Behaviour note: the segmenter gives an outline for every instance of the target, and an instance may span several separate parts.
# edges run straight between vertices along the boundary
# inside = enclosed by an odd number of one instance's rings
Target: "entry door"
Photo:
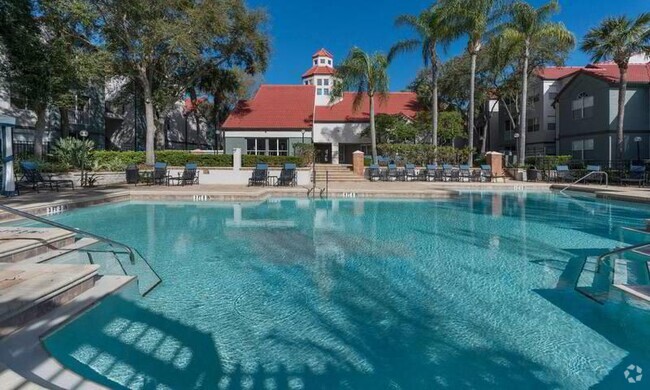
[[[315,150],[315,163],[331,163],[331,144],[317,143],[314,144]]]

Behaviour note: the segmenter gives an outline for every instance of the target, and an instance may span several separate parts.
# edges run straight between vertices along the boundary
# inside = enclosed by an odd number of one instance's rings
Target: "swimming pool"
[[[44,340],[47,349],[63,364],[85,376],[113,388],[361,388],[420,389],[438,387],[507,388],[628,388],[623,372],[631,364],[650,369],[650,313],[621,303],[597,304],[572,289],[585,258],[621,245],[621,227],[638,225],[650,215],[650,208],[633,204],[609,203],[592,199],[577,200],[553,194],[466,193],[456,199],[441,201],[354,200],[272,200],[258,204],[214,203],[124,203],[76,210],[54,217],[58,221],[130,244],[146,256],[164,282],[144,298],[128,293],[112,296]]]

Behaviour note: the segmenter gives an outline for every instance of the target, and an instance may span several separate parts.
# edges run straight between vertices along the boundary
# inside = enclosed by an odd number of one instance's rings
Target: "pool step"
[[[632,245],[636,245],[648,242],[650,244],[650,231],[641,228],[627,227],[623,227],[621,230],[621,241],[627,244]]]
[[[0,227],[0,263],[15,263],[75,243],[75,233],[57,228],[23,227]]]
[[[10,334],[32,320],[64,304],[94,286],[99,266],[95,265],[34,264],[26,263],[0,263],[0,338]]]
[[[611,269],[607,263],[602,263],[597,273],[597,261],[598,257],[593,256],[586,259],[583,269],[578,278],[576,285],[576,290],[586,296],[600,303],[604,303],[607,299],[609,295],[609,291],[611,284],[610,278],[611,274]]]
[[[90,246],[98,242],[97,240],[90,238],[81,238],[73,243],[65,246],[58,249],[54,249],[39,255],[23,260],[24,263],[37,263],[60,264],[88,264],[87,258],[85,256],[80,250]]]

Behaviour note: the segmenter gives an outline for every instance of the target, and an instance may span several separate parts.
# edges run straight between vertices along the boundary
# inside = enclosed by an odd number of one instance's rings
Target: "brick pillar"
[[[364,153],[361,151],[357,151],[353,152],[353,173],[359,176],[364,176],[365,167],[364,164]]]
[[[504,157],[502,153],[494,152],[486,152],[486,158],[487,164],[491,166],[492,174],[495,176],[503,176],[504,174],[503,165]]]

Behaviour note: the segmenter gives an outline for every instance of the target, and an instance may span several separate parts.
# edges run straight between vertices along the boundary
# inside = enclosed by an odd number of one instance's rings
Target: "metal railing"
[[[609,180],[607,172],[601,171],[592,171],[570,184],[563,188],[560,192],[560,193],[564,193],[567,189],[573,186],[583,180],[593,175],[599,174],[600,175],[604,175],[605,179],[605,186],[608,187]]]
[[[160,283],[162,279],[145,258],[135,249],[123,243],[96,234],[72,227],[44,218],[4,205],[0,204],[0,210],[28,219],[48,225],[77,234],[88,237],[107,244],[112,247],[120,247],[124,249],[128,255],[130,263],[135,266],[136,262],[136,254],[145,264],[147,268],[151,271],[158,281],[155,283],[142,294],[144,295],[150,291]],[[120,264],[125,275],[129,275],[121,263]],[[92,258],[90,258],[91,264],[92,262]]]

